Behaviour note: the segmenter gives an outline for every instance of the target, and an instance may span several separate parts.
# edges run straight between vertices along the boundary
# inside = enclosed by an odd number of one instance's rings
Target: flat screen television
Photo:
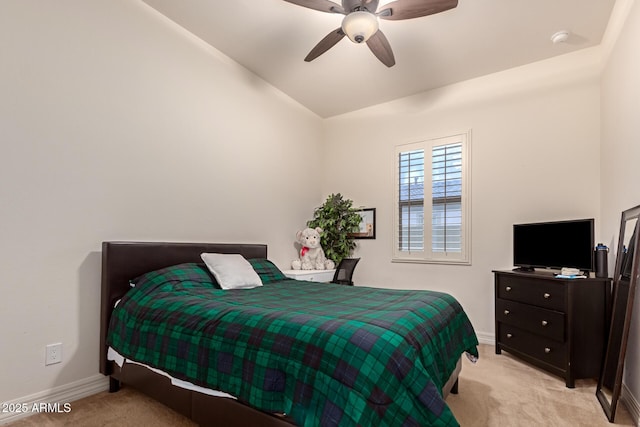
[[[521,270],[531,270],[535,268],[560,269],[564,267],[575,268],[585,272],[594,271],[594,219],[581,219],[575,220],[521,224],[514,224],[513,229],[513,264]]]

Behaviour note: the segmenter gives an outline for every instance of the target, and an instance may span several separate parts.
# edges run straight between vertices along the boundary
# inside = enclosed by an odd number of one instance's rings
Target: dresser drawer
[[[521,276],[499,275],[496,280],[496,285],[497,297],[503,299],[530,304],[549,309],[560,311],[564,311],[565,305],[565,285],[561,282],[555,282],[552,280],[543,280]]]
[[[502,299],[496,299],[496,320],[522,329],[536,334],[559,341],[565,341],[565,314],[560,312]]]
[[[555,367],[562,369],[566,369],[566,344],[538,335],[532,333],[508,324],[498,323],[499,334],[499,342],[507,352],[510,348],[525,354]]]

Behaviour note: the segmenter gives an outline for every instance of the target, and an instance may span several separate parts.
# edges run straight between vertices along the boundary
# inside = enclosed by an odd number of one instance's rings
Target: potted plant
[[[319,227],[323,229],[321,237],[321,244],[327,258],[332,260],[337,266],[343,258],[348,257],[356,245],[354,239],[348,234],[357,232],[362,218],[358,213],[358,209],[354,208],[352,200],[344,198],[339,192],[338,194],[331,194],[326,200],[323,205],[315,209],[313,219],[307,222],[307,226],[312,228]]]

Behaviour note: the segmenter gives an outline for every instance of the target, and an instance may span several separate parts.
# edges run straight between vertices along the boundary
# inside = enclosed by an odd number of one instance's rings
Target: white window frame
[[[471,130],[467,132],[396,146],[394,156],[394,194],[393,253],[392,262],[402,262],[471,265],[471,159],[470,152]],[[434,253],[432,249],[432,189],[432,155],[426,153],[432,153],[433,147],[461,143],[462,157],[461,226],[461,252],[444,252]],[[399,154],[414,150],[424,150],[425,155],[424,176],[424,218],[429,220],[424,222],[424,241],[423,250],[405,251],[400,250],[400,181]]]

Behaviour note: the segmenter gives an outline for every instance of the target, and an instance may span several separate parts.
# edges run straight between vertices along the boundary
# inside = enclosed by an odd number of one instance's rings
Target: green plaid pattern
[[[263,411],[288,413],[299,426],[458,426],[457,421],[442,398],[440,390],[454,369],[458,358],[465,351],[477,356],[477,339],[471,324],[458,302],[448,294],[426,291],[407,291],[345,286],[289,280],[267,281],[270,285],[247,290],[221,290],[202,280],[201,265],[189,264],[156,272],[138,281],[135,288],[128,292],[113,312],[108,340],[109,344],[127,358],[153,366],[195,384],[227,392]],[[279,278],[277,268],[255,260],[254,268]]]
[[[271,261],[264,259],[248,259],[249,262],[260,277],[263,284],[267,284],[275,282],[279,282],[288,279]]]
[[[146,273],[129,281],[134,286],[138,286],[147,283],[181,282],[186,286],[191,282],[193,286],[206,285],[214,286],[220,288],[216,281],[215,277],[211,274],[204,263],[185,263]]]

